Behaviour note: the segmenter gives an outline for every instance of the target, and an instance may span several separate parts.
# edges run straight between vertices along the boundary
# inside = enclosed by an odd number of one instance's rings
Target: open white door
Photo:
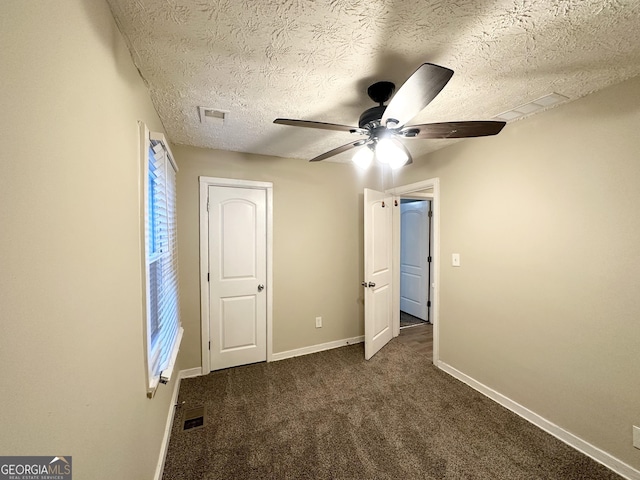
[[[393,304],[392,285],[392,263],[393,259],[392,240],[392,218],[393,196],[369,189],[364,189],[364,261],[365,313],[365,359],[369,359],[393,338],[392,319],[392,308]]]

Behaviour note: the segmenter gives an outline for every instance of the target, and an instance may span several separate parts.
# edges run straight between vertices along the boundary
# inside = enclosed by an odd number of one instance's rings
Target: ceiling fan
[[[395,85],[391,82],[383,81],[372,84],[367,91],[369,97],[379,105],[365,110],[359,118],[358,127],[329,123],[301,120],[278,118],[273,123],[285,125],[347,132],[365,137],[338,147],[311,159],[311,162],[320,161],[349,150],[360,147],[368,147],[359,149],[354,156],[353,161],[363,167],[369,166],[374,156],[380,163],[388,163],[393,169],[412,163],[411,155],[399,139],[439,139],[489,136],[499,134],[506,122],[496,121],[474,121],[448,122],[413,125],[405,125],[433,100],[445,86],[453,75],[453,70],[430,63],[424,63],[414,72],[394,95]],[[387,106],[383,104],[391,99]]]

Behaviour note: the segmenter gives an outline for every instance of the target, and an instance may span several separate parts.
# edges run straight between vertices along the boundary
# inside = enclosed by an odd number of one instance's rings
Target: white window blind
[[[177,256],[176,183],[177,168],[163,134],[150,133],[144,126],[145,174],[144,202],[145,226],[145,245],[146,341],[149,397],[153,396],[158,383],[165,383],[170,380],[183,332],[179,317],[178,269]]]

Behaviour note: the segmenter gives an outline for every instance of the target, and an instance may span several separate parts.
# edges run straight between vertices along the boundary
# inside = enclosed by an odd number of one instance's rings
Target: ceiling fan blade
[[[464,138],[497,135],[507,123],[499,121],[465,121],[463,122],[448,122],[406,126],[399,131],[398,135],[404,138],[415,139],[431,139]]]
[[[381,125],[386,126],[388,121],[393,120],[394,125],[388,125],[393,128],[404,125],[414,117],[422,110],[433,100],[449,81],[453,74],[453,70],[433,64],[425,63],[418,68],[406,81],[393,97],[385,110],[381,120]]]
[[[285,125],[319,129],[339,131],[345,131],[351,133],[364,135],[368,135],[368,131],[357,127],[328,123],[312,121],[289,119],[278,118],[272,123]]]
[[[363,139],[353,142],[349,143],[331,150],[312,159],[309,161],[312,162],[321,161],[341,153],[349,150],[366,144],[368,142]]]

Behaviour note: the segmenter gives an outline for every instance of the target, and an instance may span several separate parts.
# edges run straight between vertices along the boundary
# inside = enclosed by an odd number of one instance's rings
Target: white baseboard
[[[636,469],[560,427],[514,401],[443,362],[439,361],[437,365],[440,369],[456,378],[491,399],[565,443],[629,480],[640,480],[640,471]]]
[[[271,361],[276,361],[319,352],[357,343],[362,343],[364,340],[364,336],[355,337],[349,338],[301,348],[272,354]]]
[[[161,445],[159,458],[154,478],[154,480],[161,480],[162,478],[165,461],[171,432],[174,419],[175,409],[179,392],[179,388],[182,376],[179,374],[176,379],[168,412],[168,415]]]
[[[197,377],[202,375],[202,369],[201,367],[198,367],[189,369],[181,370],[180,373],[180,379],[191,378]]]
[[[202,375],[202,369],[199,367],[190,369],[181,370],[178,375],[175,382],[165,428],[160,450],[160,454],[154,478],[154,480],[161,480],[163,473],[169,442],[175,414],[180,385],[182,379],[196,377]]]

